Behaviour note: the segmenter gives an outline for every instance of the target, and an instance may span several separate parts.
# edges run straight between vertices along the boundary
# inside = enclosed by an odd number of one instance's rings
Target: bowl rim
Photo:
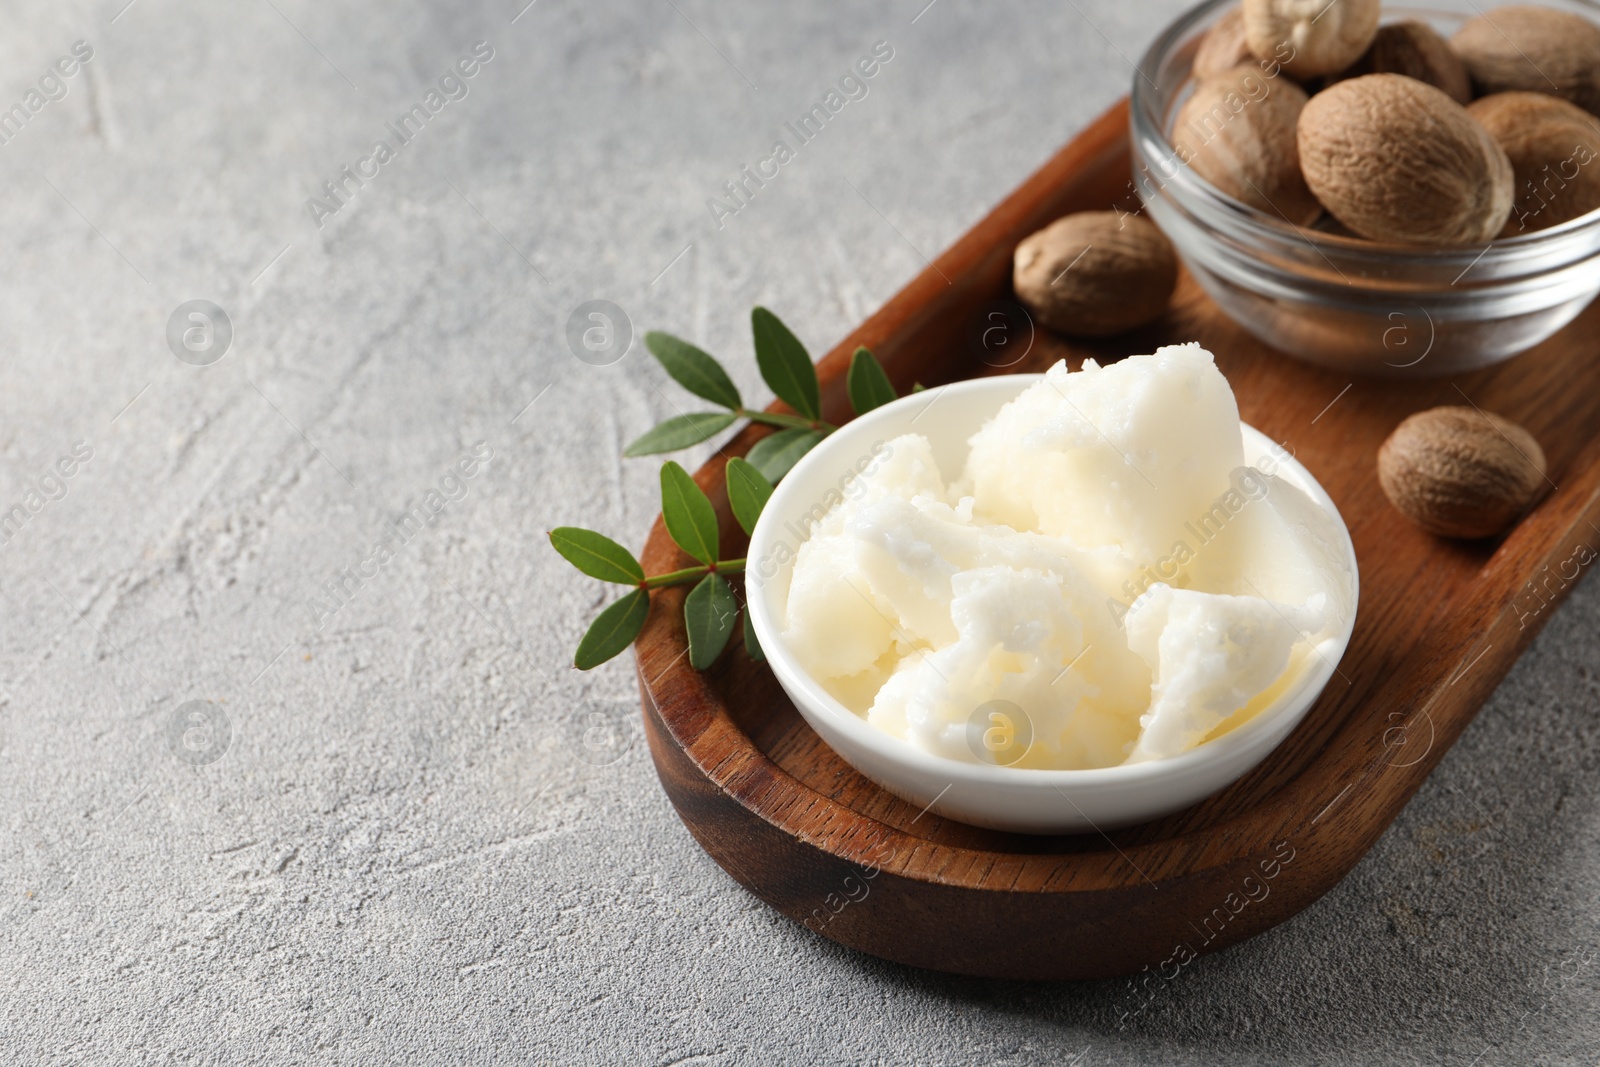
[[[1600,232],[1600,208],[1552,227],[1525,234],[1463,245],[1437,246],[1397,243],[1341,235],[1290,223],[1230,197],[1178,159],[1157,102],[1163,94],[1175,99],[1190,79],[1167,93],[1154,80],[1165,62],[1195,27],[1221,9],[1236,6],[1239,0],[1203,0],[1162,29],[1135,65],[1130,96],[1130,136],[1134,145],[1135,181],[1139,185],[1139,145],[1145,141],[1157,149],[1156,158],[1175,161],[1177,170],[1171,175],[1162,170],[1160,189],[1179,187],[1192,206],[1198,205],[1215,220],[1222,220],[1257,240],[1308,243],[1319,252],[1333,252],[1347,260],[1389,265],[1408,261],[1431,265],[1475,264],[1486,258],[1514,260],[1549,253],[1552,248]],[[1426,0],[1414,0],[1413,4],[1384,5],[1385,22],[1392,15],[1447,14],[1469,16],[1426,6]],[[1564,5],[1551,9],[1577,13],[1570,8],[1582,7],[1590,20],[1600,26],[1600,3],[1595,0],[1564,0]],[[1593,252],[1586,241],[1574,249],[1582,259]]]
[[[1359,569],[1349,530],[1335,504],[1314,476],[1292,454],[1276,456],[1277,471],[1335,519],[1352,579],[1352,610],[1343,630],[1311,647],[1318,658],[1278,699],[1247,722],[1217,738],[1172,757],[1092,769],[1046,769],[980,764],[931,753],[869,724],[826,691],[795,658],[783,641],[773,602],[772,584],[793,569],[799,545],[768,579],[757,566],[746,567],[747,610],[769,667],[808,722],[815,716],[854,744],[889,762],[921,775],[942,777],[953,785],[1006,788],[1135,787],[1198,775],[1267,744],[1268,748],[1238,772],[1242,775],[1288,735],[1318,699],[1337,670],[1350,641],[1359,609]],[[967,379],[902,397],[853,420],[825,438],[775,487],[752,536],[747,559],[764,560],[774,551],[778,519],[804,490],[795,474],[827,463],[830,454],[858,452],[875,427],[952,393],[992,391],[997,395],[994,412],[1045,374],[1027,373]],[[1277,444],[1241,419],[1247,462],[1255,462]],[[834,749],[854,766],[850,753]]]

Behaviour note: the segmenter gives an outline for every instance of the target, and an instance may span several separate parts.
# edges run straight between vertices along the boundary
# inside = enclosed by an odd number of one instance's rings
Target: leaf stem
[[[781,427],[831,432],[838,427],[819,420],[812,420],[799,416],[738,408],[735,414],[755,422]]]
[[[647,577],[640,587],[647,589],[652,589],[684,584],[701,577],[710,572],[710,567],[703,565]]]
[[[732,574],[744,571],[747,561],[744,557],[739,559],[720,561],[711,566],[701,565],[647,577],[638,587],[645,589],[653,589],[688,584],[710,573]]]

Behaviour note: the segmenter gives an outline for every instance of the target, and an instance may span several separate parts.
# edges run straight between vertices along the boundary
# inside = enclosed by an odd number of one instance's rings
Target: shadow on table
[[[1574,593],[1398,820],[1346,880],[1304,913],[1250,941],[1191,963],[1170,980],[1121,979],[1060,985],[963,978],[892,965],[837,948],[839,957],[913,996],[993,1013],[1036,1028],[1030,1048],[1044,1041],[1068,1061],[1087,1046],[1082,1063],[1116,1062],[1138,1050],[1138,1062],[1191,1062],[1211,1051],[1228,1062],[1383,1062],[1385,1049],[1404,1061],[1491,1064],[1593,1053],[1577,1035],[1595,1025],[1586,1003],[1600,978],[1600,937],[1592,902],[1600,896],[1600,715],[1600,670],[1591,636],[1600,629],[1600,586],[1590,581]]]

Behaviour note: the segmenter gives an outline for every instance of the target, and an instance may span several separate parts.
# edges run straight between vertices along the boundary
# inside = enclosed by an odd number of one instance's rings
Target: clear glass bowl
[[[1190,70],[1200,39],[1237,0],[1206,0],[1163,32],[1145,56],[1133,81],[1131,125],[1135,182],[1148,215],[1167,235],[1196,280],[1231,317],[1269,345],[1302,360],[1359,374],[1410,377],[1455,373],[1503,361],[1539,343],[1573,320],[1600,291],[1600,211],[1543,231],[1461,248],[1439,249],[1379,243],[1293,225],[1231,199],[1178,161],[1168,135],[1175,115],[1191,89]],[[1383,20],[1419,19],[1448,36],[1481,10],[1476,0],[1438,0],[1427,8],[1385,7]],[[1582,0],[1541,0],[1545,5],[1600,21],[1600,5]]]

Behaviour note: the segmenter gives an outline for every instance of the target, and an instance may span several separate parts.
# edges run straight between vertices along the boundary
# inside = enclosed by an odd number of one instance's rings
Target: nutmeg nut
[[[1472,85],[1465,66],[1448,41],[1427,24],[1419,21],[1407,20],[1380,27],[1370,47],[1353,65],[1336,75],[1338,81],[1375,73],[1391,73],[1407,76],[1438,88],[1460,104],[1466,105],[1472,100]]]
[[[1277,60],[1290,75],[1301,80],[1338,72],[1356,61],[1371,45],[1379,25],[1381,0],[1243,0],[1242,13],[1248,42],[1254,55],[1263,60]]]
[[[1301,226],[1321,215],[1321,207],[1302,177],[1297,142],[1297,121],[1308,100],[1304,90],[1284,78],[1269,78],[1253,63],[1248,63],[1199,81],[1177,115],[1172,140],[1178,158],[1227,195],[1265,213]]]
[[[1491,240],[1500,233],[1509,217],[1513,200],[1512,167],[1503,148],[1462,107],[1441,90],[1398,74],[1372,74],[1340,82],[1313,96],[1298,118],[1298,149],[1305,180],[1321,204],[1354,232],[1370,239],[1434,245],[1456,245]]]
[[[1331,214],[1324,213],[1309,227],[1314,231],[1333,235],[1343,238],[1361,240],[1360,235],[1352,231]]]
[[[1484,97],[1469,106],[1468,111],[1504,149],[1513,167],[1515,201],[1502,237],[1529,233],[1566,222],[1600,208],[1600,118],[1559,97],[1533,92],[1506,92]]]
[[[1231,9],[1210,28],[1200,43],[1191,66],[1191,75],[1196,78],[1205,78],[1219,75],[1241,64],[1255,61],[1245,34],[1242,10],[1236,7]]]
[[[1397,508],[1432,533],[1447,537],[1476,538],[1496,535],[1511,527],[1542,494],[1547,484],[1545,456],[1536,440],[1516,423],[1473,407],[1449,406],[1422,411],[1405,419],[1382,445],[1378,458],[1378,474],[1383,491]]]
[[[1090,336],[1108,336],[1141,326],[1158,317],[1168,306],[1177,283],[1177,258],[1169,241],[1153,223],[1136,215],[1107,211],[1067,215],[1021,241],[1014,253],[1014,288],[1019,299],[1043,325],[1063,333]]]
[[[1465,23],[1451,40],[1480,95],[1519,90],[1549,94],[1563,98],[1592,113],[1600,114],[1600,25],[1574,13],[1540,6],[1520,5],[1493,9]]]

